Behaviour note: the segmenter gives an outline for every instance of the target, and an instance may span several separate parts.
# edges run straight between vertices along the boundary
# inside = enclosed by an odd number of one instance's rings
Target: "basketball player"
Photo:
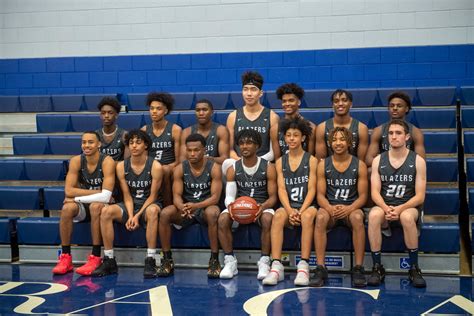
[[[192,134],[197,133],[204,136],[206,141],[205,152],[206,156],[218,163],[221,164],[229,157],[229,134],[226,127],[212,121],[212,119],[214,112],[212,103],[209,100],[204,99],[197,101],[195,108],[196,116],[198,123],[183,130],[181,137],[180,161],[184,161],[186,158],[186,146],[185,141],[188,136]]]
[[[160,163],[163,171],[162,197],[165,206],[172,204],[171,180],[172,174],[172,170],[177,166],[179,156],[181,127],[166,120],[166,116],[172,111],[174,103],[174,99],[169,93],[162,93],[150,92],[147,97],[147,104],[152,123],[144,126],[140,129],[144,131],[151,137],[152,145],[149,151],[149,155]]]
[[[352,94],[348,91],[340,89],[334,91],[331,97],[334,113],[334,117],[323,122],[317,126],[316,137],[316,156],[319,160],[327,157],[333,153],[329,141],[329,132],[336,127],[346,127],[352,134],[352,143],[350,147],[349,153],[355,156],[360,160],[364,161],[368,146],[368,129],[366,125],[354,118],[350,116],[350,109],[352,106]]]
[[[257,278],[262,281],[270,271],[270,232],[272,220],[274,213],[273,207],[277,199],[276,171],[274,165],[268,162],[263,158],[257,156],[257,152],[261,145],[262,141],[259,133],[252,129],[244,129],[237,134],[236,142],[242,155],[242,159],[238,160],[234,166],[229,167],[226,177],[227,179],[225,204],[227,208],[237,197],[246,196],[254,198],[259,205],[259,209],[256,220],[261,227],[261,257],[258,262],[258,273]],[[237,260],[233,252],[233,244],[232,227],[237,227],[238,223],[233,221],[232,216],[226,208],[220,215],[218,221],[219,240],[224,253],[224,267],[220,274],[220,278],[225,279],[229,279],[238,274],[237,265]]]
[[[363,262],[365,251],[365,237],[364,216],[362,208],[366,202],[368,194],[368,177],[366,164],[348,152],[352,143],[352,134],[346,127],[336,127],[329,133],[329,141],[333,154],[319,164],[317,175],[317,200],[320,207],[318,211],[314,236],[317,261],[317,265],[311,285],[320,287],[324,285],[328,275],[325,265],[325,254],[327,242],[327,230],[338,224],[346,225],[352,229],[352,237],[355,256],[355,266],[352,270],[352,284],[356,287],[366,287],[366,280],[364,274]]]
[[[218,237],[217,222],[220,212],[218,204],[222,188],[222,178],[221,167],[213,160],[205,156],[206,148],[206,139],[200,134],[195,133],[188,136],[184,141],[186,148],[186,159],[176,167],[173,173],[173,197],[174,205],[167,206],[160,214],[159,233],[164,258],[158,271],[158,276],[166,277],[174,273],[174,264],[171,253],[171,223],[178,229],[188,226],[195,222],[207,225],[211,251],[211,257],[209,261],[208,272],[208,278],[218,278],[221,270],[218,258]]]
[[[129,148],[131,157],[117,164],[116,172],[123,195],[124,202],[116,204],[104,206],[101,211],[100,222],[104,245],[104,256],[102,264],[91,275],[97,277],[118,273],[118,269],[113,250],[114,232],[114,221],[124,224],[127,230],[132,231],[138,229],[141,225],[146,227],[146,237],[148,249],[145,261],[144,278],[152,278],[156,276],[156,263],[155,259],[158,229],[158,216],[162,206],[157,201],[157,196],[162,180],[162,168],[159,162],[154,160],[149,154],[152,144],[150,137],[143,130],[131,130],[127,135],[125,143]]]
[[[427,287],[418,265],[418,239],[420,220],[426,189],[426,163],[422,157],[407,148],[406,143],[410,139],[409,128],[406,122],[400,119],[394,119],[388,125],[388,134],[390,149],[375,157],[372,164],[371,185],[371,195],[376,206],[369,211],[368,233],[373,262],[372,272],[368,280],[368,285],[377,286],[384,282],[385,270],[381,262],[381,248],[382,240],[381,229],[389,228],[391,223],[396,222],[400,223],[403,229],[405,244],[408,249],[410,261],[409,278],[414,287]]]
[[[304,91],[301,87],[294,83],[286,83],[279,87],[276,92],[278,98],[282,103],[282,107],[284,111],[284,118],[287,119],[303,118],[299,112],[301,101],[304,95]],[[289,152],[288,144],[285,141],[285,136],[280,126],[278,133],[278,146],[274,149],[275,157],[276,159]],[[303,149],[312,155],[314,155],[316,129],[316,125],[308,120],[312,131],[310,136],[305,138],[303,145]]]
[[[376,127],[372,132],[370,145],[367,153],[366,160],[367,166],[371,166],[373,160],[378,154],[389,150],[390,146],[388,134],[388,121],[380,126]],[[390,119],[400,119],[406,121],[406,117],[411,109],[412,108],[410,97],[405,93],[401,91],[397,91],[389,95],[388,100],[388,110]],[[407,121],[410,137],[406,143],[408,149],[414,151],[423,158],[425,158],[425,154],[424,139],[422,131]]]
[[[301,259],[297,267],[297,275],[293,283],[298,286],[307,286],[309,282],[309,260],[311,249],[316,211],[315,204],[317,159],[303,149],[303,144],[311,136],[312,130],[309,122],[299,117],[292,119],[283,119],[280,123],[280,131],[283,135],[289,151],[276,161],[277,182],[279,199],[282,206],[277,210],[273,220],[271,229],[272,263],[270,272],[263,281],[263,285],[275,285],[284,279],[284,268],[280,260],[283,242],[283,235],[284,227],[302,226],[301,245]]]
[[[88,131],[83,133],[81,142],[82,154],[72,157],[69,163],[69,168],[65,182],[65,200],[61,211],[60,224],[60,231],[62,250],[59,260],[53,271],[54,274],[64,274],[73,271],[71,251],[71,237],[73,230],[73,222],[91,221],[92,253],[88,258],[86,264],[76,269],[77,273],[83,275],[90,275],[95,268],[101,263],[101,244],[100,221],[100,211],[104,204],[109,202],[112,196],[115,178],[115,164],[113,159],[100,152],[101,143],[99,139],[99,135],[93,131]]]

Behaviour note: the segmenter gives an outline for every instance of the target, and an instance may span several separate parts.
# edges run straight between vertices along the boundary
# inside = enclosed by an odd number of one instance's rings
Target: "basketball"
[[[244,196],[238,198],[229,206],[229,210],[233,216],[234,220],[241,224],[249,224],[255,221],[256,215],[258,213],[259,207],[256,201],[250,197]]]

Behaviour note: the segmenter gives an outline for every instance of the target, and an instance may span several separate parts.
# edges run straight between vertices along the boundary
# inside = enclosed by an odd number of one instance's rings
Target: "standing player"
[[[372,132],[370,145],[367,153],[366,160],[367,166],[371,166],[373,160],[378,154],[389,150],[390,146],[388,132],[388,126],[389,122],[387,122],[377,127]],[[400,119],[406,121],[406,117],[411,109],[412,106],[410,98],[405,92],[398,91],[391,94],[388,98],[388,110],[390,119]],[[423,158],[425,158],[424,138],[421,130],[407,121],[410,137],[406,143],[408,149],[414,151]]]
[[[229,208],[229,206],[237,197],[246,196],[254,198],[259,205],[259,210],[257,216],[257,221],[261,227],[261,257],[258,262],[258,273],[257,277],[260,281],[265,278],[269,272],[270,268],[270,232],[274,210],[271,208],[275,205],[277,198],[276,171],[274,166],[262,158],[257,156],[257,152],[262,143],[260,135],[258,132],[252,129],[245,129],[237,134],[236,142],[242,155],[242,159],[238,160],[235,165],[228,168],[226,177],[227,179],[225,205]],[[234,223],[231,214],[227,208],[220,214],[218,222],[219,240],[224,253],[224,266],[219,277],[226,280],[238,274],[237,264],[237,260],[233,252],[233,244],[232,227],[238,225]]]
[[[188,136],[195,133],[202,135],[206,139],[205,153],[209,158],[220,164],[222,164],[229,156],[229,134],[226,127],[212,121],[212,117],[214,112],[212,103],[209,100],[204,99],[197,101],[195,108],[196,116],[198,123],[183,130],[181,137],[180,161],[186,160],[186,146],[185,141]]]
[[[65,182],[65,200],[61,211],[60,224],[60,231],[62,250],[59,260],[53,271],[54,274],[64,274],[73,270],[70,241],[73,229],[73,222],[91,221],[92,253],[88,258],[87,263],[75,270],[77,273],[83,275],[90,275],[93,270],[101,264],[101,256],[100,211],[105,203],[109,203],[114,185],[115,177],[115,164],[113,159],[99,152],[101,143],[96,132],[92,131],[83,132],[81,146],[83,153],[70,159],[69,168]]]
[[[365,237],[364,216],[362,208],[366,202],[368,194],[368,177],[366,164],[348,152],[352,143],[352,133],[344,127],[336,127],[330,132],[329,137],[330,144],[333,155],[328,157],[318,166],[317,181],[317,199],[319,206],[314,237],[316,251],[317,263],[312,286],[323,286],[328,276],[325,264],[325,254],[327,242],[327,231],[339,223],[346,225],[352,229],[352,235],[355,258],[355,266],[352,271],[352,284],[356,287],[366,287],[366,280],[364,274],[363,262],[365,251]]]
[[[174,204],[164,208],[160,215],[159,232],[164,258],[158,271],[158,276],[168,276],[174,273],[174,265],[171,253],[171,224],[180,229],[190,225],[195,222],[208,226],[208,234],[211,251],[211,257],[209,261],[208,278],[218,278],[221,270],[218,258],[218,233],[217,222],[220,212],[218,204],[222,188],[222,178],[221,167],[211,159],[205,156],[206,148],[206,140],[201,134],[191,134],[184,141],[186,148],[186,159],[173,171],[173,200]]]
[[[160,163],[150,157],[148,151],[151,147],[152,142],[148,135],[140,130],[132,130],[127,135],[125,143],[129,148],[131,157],[117,164],[116,171],[125,202],[106,206],[101,211],[100,222],[104,245],[104,256],[102,264],[91,275],[97,277],[118,273],[118,269],[113,250],[114,232],[113,222],[124,223],[127,230],[132,231],[138,229],[140,225],[146,226],[147,256],[145,260],[144,277],[151,278],[156,276],[156,263],[155,259],[158,229],[158,217],[161,207],[157,202],[157,196],[162,180],[162,169]]]
[[[334,117],[318,125],[316,133],[316,156],[318,159],[322,159],[332,154],[332,150],[329,141],[329,132],[336,127],[345,127],[352,133],[352,143],[348,152],[364,162],[368,146],[368,129],[366,125],[354,118],[350,116],[350,109],[352,106],[352,94],[348,91],[339,89],[334,91],[331,97],[334,113]]]
[[[271,229],[272,263],[270,272],[263,281],[263,285],[275,285],[284,279],[284,268],[280,260],[283,242],[283,235],[284,227],[302,226],[301,249],[301,259],[297,267],[297,275],[293,283],[298,286],[305,286],[309,284],[309,259],[311,251],[315,217],[316,213],[315,203],[316,187],[316,177],[317,159],[303,149],[303,145],[311,134],[311,127],[308,121],[300,118],[289,120],[285,119],[280,122],[280,132],[285,136],[284,140],[290,151],[276,161],[276,168],[279,200],[282,205],[276,212]]]
[[[373,161],[371,179],[371,195],[376,206],[372,208],[369,214],[368,233],[373,262],[372,273],[368,280],[369,285],[378,286],[384,281],[385,271],[381,262],[381,250],[382,240],[381,229],[389,228],[392,222],[399,221],[403,229],[405,244],[408,249],[410,261],[409,278],[414,287],[426,287],[426,283],[418,266],[418,232],[423,204],[426,190],[426,164],[424,159],[406,147],[406,143],[410,138],[408,126],[404,120],[397,119],[391,121],[388,125],[388,130],[390,149],[377,156]]]

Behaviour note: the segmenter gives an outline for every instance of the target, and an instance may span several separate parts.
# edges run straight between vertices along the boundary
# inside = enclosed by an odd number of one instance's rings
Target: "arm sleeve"
[[[267,153],[261,156],[260,157],[270,162],[273,161],[274,157],[274,153],[273,150],[272,145],[270,142],[269,151]]]
[[[225,205],[226,207],[233,202],[234,202],[237,192],[237,186],[235,181],[231,181],[233,182],[227,182],[226,186],[226,190]]]
[[[107,203],[109,202],[112,195],[112,192],[108,190],[103,190],[101,191],[103,192],[90,195],[79,197],[75,197],[74,200],[75,202],[88,203],[98,202],[101,203]]]

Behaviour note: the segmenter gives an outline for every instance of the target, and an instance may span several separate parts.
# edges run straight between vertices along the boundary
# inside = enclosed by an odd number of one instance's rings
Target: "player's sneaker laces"
[[[166,277],[170,276],[174,274],[174,263],[173,259],[169,258],[164,258],[161,260],[161,264],[159,268],[158,269],[157,273],[159,277]]]
[[[284,280],[284,266],[278,261],[273,261],[271,267],[270,271],[264,279],[263,278],[262,284],[265,285],[275,285],[279,282]]]
[[[309,280],[310,276],[309,271],[309,264],[304,260],[300,260],[300,261],[297,266],[297,274],[293,284],[296,286],[308,286],[309,284]]]
[[[385,274],[385,270],[383,266],[383,265],[377,263],[373,266],[371,274],[368,279],[367,284],[371,286],[379,286],[383,281],[384,283]]]
[[[414,265],[410,268],[409,273],[409,279],[413,286],[419,288],[425,288],[426,286],[426,281],[423,279],[421,271],[418,266],[419,265]]]
[[[368,284],[367,283],[365,276],[365,272],[364,267],[360,265],[356,265],[352,270],[352,285],[355,287],[364,287]]]
[[[317,265],[314,272],[313,277],[313,278],[309,284],[309,286],[316,287],[320,287],[324,286],[325,282],[328,278],[328,272],[325,266],[319,265]]]
[[[258,273],[257,278],[258,280],[262,280],[267,276],[270,271],[270,260],[269,256],[261,256],[257,264],[258,268]]]
[[[145,258],[144,271],[144,278],[155,278],[157,274],[156,260],[152,257],[147,257]]]
[[[102,261],[102,262],[91,274],[91,276],[96,277],[100,277],[113,274],[117,274],[118,272],[118,267],[115,258],[110,258],[105,256]]]
[[[216,258],[210,258],[208,266],[208,272],[207,274],[208,278],[219,278],[221,271],[221,267],[218,259]]]
[[[62,253],[58,258],[58,262],[52,271],[53,273],[58,275],[65,274],[69,272],[73,271],[72,256],[69,254]]]
[[[90,276],[93,271],[101,264],[103,258],[95,256],[91,254],[92,255],[89,255],[86,263],[80,267],[76,269],[76,273],[77,273],[84,276]]]
[[[237,259],[233,256],[229,255],[225,255],[224,260],[224,266],[219,276],[222,279],[230,279],[234,276],[238,274],[237,263]]]

